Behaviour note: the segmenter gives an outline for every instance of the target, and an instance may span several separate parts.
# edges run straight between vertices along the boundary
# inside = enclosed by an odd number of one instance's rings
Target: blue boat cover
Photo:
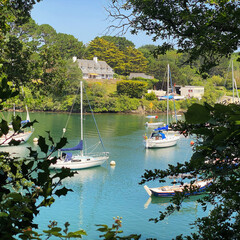
[[[21,124],[25,124],[29,122],[29,120],[23,120],[22,119]]]
[[[62,151],[70,151],[83,150],[83,142],[81,139],[79,143],[77,144],[79,145],[75,145],[77,146],[70,148],[66,148],[60,150]]]
[[[168,125],[164,126],[166,127],[160,127],[156,129],[153,130],[157,131],[164,130],[168,130]]]
[[[171,95],[167,96],[162,96],[161,95],[160,100],[167,99],[171,99],[175,98]]]
[[[65,162],[67,162],[71,160],[72,158],[72,153],[66,153]]]
[[[165,139],[166,137],[164,133],[160,132],[158,133],[161,135],[162,139]]]

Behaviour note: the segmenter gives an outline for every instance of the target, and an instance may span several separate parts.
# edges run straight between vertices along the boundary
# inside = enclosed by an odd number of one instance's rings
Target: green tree
[[[136,34],[142,30],[147,34],[152,36],[153,40],[161,39],[165,41],[159,49],[159,52],[164,53],[176,46],[179,52],[185,52],[189,54],[189,62],[193,62],[201,57],[201,71],[207,71],[212,67],[216,66],[222,57],[229,57],[232,53],[238,49],[240,36],[239,26],[240,16],[239,14],[240,8],[236,1],[205,1],[189,0],[176,2],[171,0],[163,1],[156,1],[152,0],[144,1],[135,0],[123,1],[118,1],[112,0],[112,6],[108,10],[116,22],[116,29],[122,27],[122,33],[129,26],[132,33]]]
[[[81,59],[84,57],[85,51],[85,47],[83,43],[84,42],[81,42],[72,35],[60,33],[59,32],[56,36],[54,43],[58,49],[61,54],[61,57],[67,59],[71,58],[74,56],[75,56],[80,59]]]
[[[118,48],[119,50],[124,52],[124,51],[127,47],[131,47],[135,48],[135,47],[134,43],[128,40],[124,37],[108,36],[102,36],[101,38],[109,42],[111,42],[115,44]]]
[[[106,61],[114,70],[117,74],[125,75],[129,75],[130,72],[144,72],[146,69],[147,61],[146,59],[141,52],[134,48],[126,45],[122,51],[116,44],[115,46],[115,41],[111,41],[111,39],[110,38],[110,42],[106,40],[106,36],[101,38],[98,37],[91,41],[87,50],[89,60],[96,56],[100,59],[98,60]]]
[[[38,28],[39,27],[34,20],[30,18],[27,22],[21,25],[13,24],[11,24],[10,34],[17,37],[20,41],[24,42],[27,46],[32,47],[33,50],[35,50],[40,46],[41,42],[39,41]]]
[[[30,79],[31,74],[30,61],[31,52],[30,48],[27,47],[14,36],[9,36],[8,40],[5,43],[5,50],[2,56],[4,56],[5,61],[3,63],[2,69],[6,75],[8,80],[12,82],[15,86],[18,86],[25,82],[29,81]]]
[[[37,27],[37,30],[38,42],[39,40],[42,45],[47,45],[49,46],[54,44],[56,40],[56,37],[57,33],[55,29],[51,26],[48,24],[43,24]]]
[[[206,102],[211,105],[213,105],[217,102],[218,102],[220,98],[224,95],[224,91],[218,89],[214,86],[212,82],[207,82],[205,85],[204,90],[204,94],[202,98],[202,102]]]
[[[141,47],[137,49],[142,52],[145,57],[145,58],[150,59],[150,58],[154,58],[154,53],[157,48],[157,46],[153,45],[143,45],[145,46],[141,46]]]
[[[99,58],[99,60],[106,61],[106,63],[110,65],[116,72],[116,73],[120,73],[125,70],[124,69],[124,56],[123,52],[118,49],[118,48],[114,43],[106,41],[105,39],[97,37],[92,41],[90,43],[87,50],[88,58],[89,59],[93,59],[95,56]]]
[[[124,52],[125,56],[124,57],[125,67],[124,71],[124,75],[128,75],[132,72],[138,72],[136,73],[146,72],[147,60],[144,56],[140,51],[136,49],[131,47],[127,47]]]
[[[1,2],[0,7],[1,14],[0,21],[0,47],[1,51],[0,58],[0,80],[6,78],[11,74],[11,77],[13,77],[15,86],[16,88],[22,82],[28,81],[29,79],[28,77],[29,71],[27,63],[29,59],[29,49],[23,47],[26,47],[15,37],[8,35],[11,29],[11,25],[20,25],[26,23],[30,15],[30,11],[34,3],[39,2],[39,0],[33,1],[25,1],[21,0],[16,3],[16,1],[11,1],[8,0]],[[14,68],[15,61],[18,67]]]

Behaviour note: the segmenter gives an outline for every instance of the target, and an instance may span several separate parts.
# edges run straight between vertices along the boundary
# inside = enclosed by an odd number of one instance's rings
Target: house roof
[[[130,77],[130,79],[139,77],[148,79],[152,79],[155,77],[146,74],[144,73],[130,73],[129,79]]]
[[[77,62],[79,67],[82,71],[83,73],[90,74],[112,74],[114,73],[112,68],[104,61],[93,60],[77,59]]]

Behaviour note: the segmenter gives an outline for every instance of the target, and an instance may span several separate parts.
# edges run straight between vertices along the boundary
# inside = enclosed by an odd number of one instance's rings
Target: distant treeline
[[[229,59],[223,59],[218,67],[212,68],[210,72],[201,75],[197,73],[200,65],[200,60],[191,66],[187,62],[187,55],[173,50],[164,55],[154,56],[157,47],[153,45],[147,45],[136,49],[134,43],[128,40],[124,37],[113,37],[109,36],[97,37],[91,41],[87,46],[73,36],[62,33],[57,33],[55,29],[48,24],[38,25],[31,19],[28,23],[21,26],[17,26],[12,23],[8,43],[9,45],[4,57],[6,61],[3,65],[7,81],[19,84],[23,84],[24,92],[24,96],[19,96],[5,104],[5,108],[11,108],[14,101],[19,109],[26,103],[31,110],[50,111],[69,111],[75,98],[79,83],[82,78],[82,73],[77,64],[72,62],[72,57],[75,56],[80,59],[92,59],[95,55],[100,60],[106,61],[114,70],[116,85],[111,92],[106,83],[85,84],[95,112],[116,112],[135,111],[141,109],[149,110],[149,102],[154,100],[154,109],[150,110],[165,111],[165,103],[156,101],[156,96],[146,94],[147,88],[162,89],[166,88],[166,74],[167,64],[170,64],[172,83],[179,85],[200,85],[205,87],[205,94],[202,101],[206,101],[211,104],[215,102],[231,88],[231,74],[229,70]],[[136,79],[131,81],[136,81],[145,82],[146,84],[142,92],[131,91],[136,93],[136,95],[121,91],[117,83],[120,80],[127,81],[121,85],[127,84],[128,77],[131,72],[142,72],[155,77],[152,81],[145,79]],[[176,103],[178,109],[185,109],[191,102],[197,100],[187,100]],[[240,83],[236,73],[236,82]],[[237,73],[237,69],[233,70]],[[135,83],[135,87],[139,86]],[[235,68],[237,64],[235,61]]]

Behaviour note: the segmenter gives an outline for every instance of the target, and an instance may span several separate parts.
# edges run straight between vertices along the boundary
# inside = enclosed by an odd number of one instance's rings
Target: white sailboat
[[[15,141],[19,141],[21,145],[22,144],[28,141],[31,136],[32,135],[34,130],[32,127],[27,130],[26,129],[22,129],[22,130],[18,132],[14,132],[9,125],[10,129],[8,133],[9,134],[3,135],[0,138],[0,146],[10,146],[9,143],[14,140]],[[21,125],[23,126],[29,122],[30,122],[30,118],[27,106],[26,107],[26,114],[27,112],[26,120],[21,121]],[[15,109],[14,111],[14,117],[15,115]]]
[[[162,122],[157,121],[153,121],[153,119],[158,119],[158,116],[153,116],[149,115],[151,116],[145,116],[150,119],[150,121],[145,123],[145,126],[151,128],[151,127],[154,128],[158,127],[163,126],[164,123]]]
[[[82,104],[83,98],[83,85],[81,80],[80,85],[80,93],[81,101],[80,105],[81,123],[81,138],[79,144],[71,148],[65,148],[60,150],[59,153],[60,154],[58,159],[56,163],[50,165],[51,170],[52,169],[61,169],[62,167],[69,168],[73,170],[85,169],[102,165],[109,157],[109,153],[105,151],[103,143],[99,134],[101,144],[102,144],[104,151],[100,153],[88,154],[85,152],[84,154],[83,147],[83,102]],[[77,152],[76,154],[72,154],[72,152]]]
[[[168,64],[168,68],[167,87],[167,125],[164,127],[160,127],[154,130],[151,134],[149,138],[145,137],[144,140],[144,144],[145,148],[160,148],[171,147],[176,145],[180,137],[180,136],[173,133],[171,135],[168,131],[168,127],[169,121],[168,123],[169,113],[169,82],[170,74],[169,76],[170,71],[169,66]],[[166,133],[164,132],[162,131],[166,131]]]

